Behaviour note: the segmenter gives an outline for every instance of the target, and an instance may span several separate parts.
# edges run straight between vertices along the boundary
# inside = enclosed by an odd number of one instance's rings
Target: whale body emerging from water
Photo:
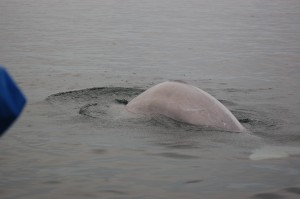
[[[236,132],[244,132],[245,129],[236,118],[225,106],[212,96],[206,92],[194,86],[175,81],[168,81],[156,85],[148,89],[130,101],[126,106],[127,111],[134,113],[153,116],[154,115],[161,115],[183,122],[190,124],[211,127],[220,130]]]

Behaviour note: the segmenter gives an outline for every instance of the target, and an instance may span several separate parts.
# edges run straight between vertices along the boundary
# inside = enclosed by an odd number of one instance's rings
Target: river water
[[[6,67],[27,96],[28,102],[23,114],[12,128],[0,139],[0,198],[10,199],[15,198],[159,198],[298,198],[300,193],[300,23],[300,1],[296,0],[220,0],[216,1],[200,0],[105,0],[64,0],[26,0],[0,0],[0,63]],[[144,90],[156,84],[168,80],[181,80],[207,91],[227,106],[250,132],[244,133],[232,133],[202,129],[165,118],[132,118],[127,116],[123,105],[117,103],[116,98],[129,100]]]

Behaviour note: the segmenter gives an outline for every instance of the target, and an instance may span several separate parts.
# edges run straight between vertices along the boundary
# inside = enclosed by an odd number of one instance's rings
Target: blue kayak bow
[[[0,66],[0,135],[1,137],[4,133],[12,124],[20,114],[21,113],[24,106],[25,106],[26,100],[24,96],[13,80],[8,73],[4,68]]]

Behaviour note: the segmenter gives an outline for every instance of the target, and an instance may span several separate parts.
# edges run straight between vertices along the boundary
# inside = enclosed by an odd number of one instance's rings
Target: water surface
[[[0,198],[200,198],[299,198],[300,181],[299,158],[300,134],[299,130],[300,114],[300,2],[296,0],[250,0],[246,1],[228,0],[211,1],[203,0],[152,0],[72,1],[0,0],[0,63],[7,67],[28,98],[28,104],[22,116],[0,141]],[[123,105],[116,103],[115,99],[130,99],[143,90],[166,80],[182,80],[207,91],[227,106],[251,133],[239,134],[201,129],[163,118],[128,118],[123,115]]]

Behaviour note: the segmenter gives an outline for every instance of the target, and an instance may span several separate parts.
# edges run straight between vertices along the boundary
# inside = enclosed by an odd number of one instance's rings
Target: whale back
[[[126,108],[129,112],[147,115],[162,115],[178,121],[185,122],[191,124],[212,127],[221,130],[237,132],[241,132],[244,131],[244,127],[240,123],[235,117],[225,106],[212,96],[206,92],[194,86],[179,82],[173,82],[169,81],[167,82],[161,83],[154,86],[145,91],[136,97],[127,104]]]

